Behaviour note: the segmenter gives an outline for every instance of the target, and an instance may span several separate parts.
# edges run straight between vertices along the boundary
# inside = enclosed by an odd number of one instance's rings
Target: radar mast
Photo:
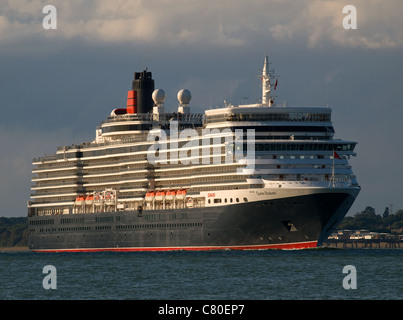
[[[271,94],[271,79],[274,78],[274,70],[270,70],[269,67],[270,64],[268,55],[266,55],[265,58],[262,73],[262,104],[270,107],[274,104],[273,97]],[[277,82],[274,88],[275,90],[276,88]]]

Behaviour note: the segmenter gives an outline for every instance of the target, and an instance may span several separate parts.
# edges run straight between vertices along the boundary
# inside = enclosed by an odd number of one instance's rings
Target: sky
[[[223,106],[225,100],[235,104],[245,101],[252,103],[262,96],[258,76],[263,64],[264,55],[268,53],[278,78],[276,104],[294,106],[328,106],[332,108],[335,138],[357,141],[356,154],[350,161],[362,189],[348,215],[353,215],[371,205],[381,215],[388,206],[394,211],[403,209],[403,125],[403,18],[403,2],[399,0],[241,0],[97,0],[1,0],[0,5],[0,201],[1,205],[0,216],[11,217],[26,216],[31,184],[32,158],[54,153],[58,146],[90,141],[95,138],[95,128],[116,108],[125,107],[127,91],[131,89],[132,74],[147,69],[153,73],[156,87],[164,90],[167,96],[165,107],[170,112],[177,108],[176,92],[185,87],[192,93],[191,110],[197,112]],[[356,9],[357,29],[344,29],[343,20],[350,22],[351,12],[343,13],[345,5],[353,5]],[[55,17],[43,8],[52,4],[56,10]],[[56,29],[43,28],[50,22],[56,22]]]

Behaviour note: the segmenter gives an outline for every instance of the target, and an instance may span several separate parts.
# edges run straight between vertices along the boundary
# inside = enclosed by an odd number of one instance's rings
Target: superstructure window
[[[139,145],[137,146],[131,146],[123,147],[109,148],[105,149],[105,148],[97,150],[84,151],[83,153],[83,157],[92,157],[99,156],[112,155],[118,153],[131,153],[143,151],[147,151],[150,147],[147,145]]]
[[[247,121],[251,122],[258,121],[289,121],[312,122],[331,122],[331,113],[319,113],[297,112],[278,112],[276,113],[259,113],[255,114],[249,113],[233,114],[235,113],[227,113],[215,115],[211,115],[207,116],[207,123],[211,123],[227,121]]]
[[[149,130],[152,128],[152,124],[137,124],[133,125],[124,125],[108,126],[102,127],[102,133],[107,133],[123,131],[134,131],[145,130]]]
[[[340,151],[353,151],[355,147],[355,143],[342,144],[340,143],[305,143],[293,142],[287,143],[281,142],[283,143],[255,143],[255,151],[333,151],[331,150]],[[247,146],[248,144],[244,143],[243,148],[248,151]]]
[[[274,132],[278,133],[283,132],[304,132],[302,133],[309,132],[332,133],[334,133],[334,128],[331,126],[307,126],[303,125],[285,126],[269,126],[266,125],[262,126],[234,126],[230,128],[234,130],[237,129],[243,129],[241,130],[254,129],[256,133],[257,132],[267,132],[269,133]]]

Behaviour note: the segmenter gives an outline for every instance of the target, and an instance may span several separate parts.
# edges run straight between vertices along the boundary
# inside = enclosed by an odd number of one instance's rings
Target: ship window
[[[214,203],[221,203],[221,199],[220,198],[216,198],[215,200],[214,198]]]
[[[233,201],[232,197],[231,199],[230,197],[230,203],[234,202]]]
[[[243,198],[244,202],[248,202],[248,199],[245,197]]]
[[[142,130],[150,130],[151,128],[151,124],[139,124],[135,125],[120,125],[112,126],[102,127],[102,133],[107,133],[112,132],[123,131]]]
[[[236,198],[236,202],[239,202],[239,198]]]
[[[208,203],[210,204],[211,203],[211,199],[208,199]]]

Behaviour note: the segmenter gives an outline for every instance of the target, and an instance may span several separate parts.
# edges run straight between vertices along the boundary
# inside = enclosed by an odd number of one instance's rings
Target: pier
[[[337,248],[362,249],[362,248],[375,249],[398,249],[403,248],[403,239],[395,239],[329,239],[324,242],[322,246],[324,247]]]

